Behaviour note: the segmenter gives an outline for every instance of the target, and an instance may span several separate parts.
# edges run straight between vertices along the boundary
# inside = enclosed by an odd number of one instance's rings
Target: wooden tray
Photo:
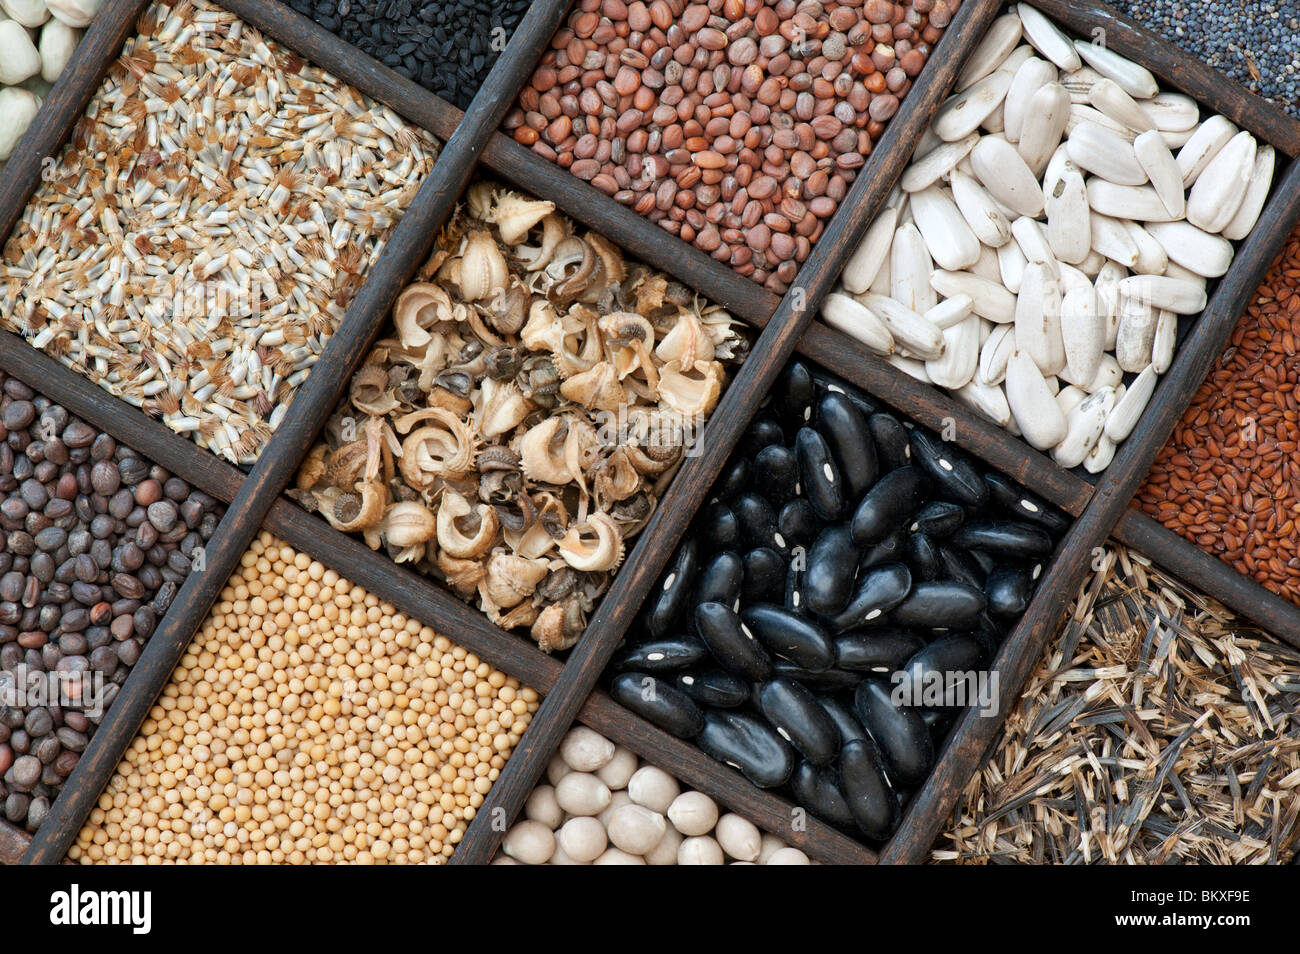
[[[1040,0],[1035,4],[1081,36],[1101,25],[1112,48],[1139,59],[1171,87],[1182,90],[1277,147],[1287,159],[1264,214],[1189,334],[1143,420],[1094,487],[926,384],[919,383],[812,318],[897,179],[961,66],[1003,4],[1000,0],[966,0],[784,299],[776,297],[496,131],[569,8],[569,0],[536,0],[466,113],[456,109],[273,0],[217,0],[224,8],[442,139],[445,148],[256,466],[246,475],[7,333],[0,332],[0,366],[229,506],[208,548],[207,567],[188,578],[35,837],[0,822],[0,862],[58,863],[66,853],[178,660],[256,533],[264,527],[379,596],[544,694],[544,702],[450,861],[456,865],[488,862],[570,726],[578,720],[674,772],[682,780],[826,863],[921,862],[1002,722],[968,712],[954,728],[933,773],[911,802],[898,832],[879,854],[811,817],[803,831],[790,826],[792,806],[619,706],[593,687],[763,397],[794,352],[848,379],[921,424],[936,427],[953,418],[959,445],[1076,516],[1031,605],[1000,651],[1001,713],[1006,713],[1100,548],[1112,533],[1200,588],[1300,646],[1300,611],[1127,506],[1300,212],[1300,123],[1101,4]],[[342,534],[281,496],[383,325],[396,295],[419,267],[476,169],[543,198],[734,313],[762,333],[705,429],[702,453],[686,462],[565,664],[538,651],[527,639],[501,630],[439,585]],[[0,236],[7,236],[38,185],[42,159],[57,154],[149,0],[107,0],[0,178]]]

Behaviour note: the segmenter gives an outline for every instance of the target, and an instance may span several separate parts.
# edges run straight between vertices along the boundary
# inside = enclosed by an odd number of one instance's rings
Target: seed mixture
[[[113,862],[252,864],[353,863],[445,863],[540,704],[536,693],[313,560],[263,532],[246,554],[71,848],[68,857],[84,863]]]
[[[1110,5],[1170,40],[1191,55],[1224,72],[1228,77],[1300,118],[1300,11],[1291,0],[1203,0],[1191,4],[1183,0],[1113,0]]]
[[[467,0],[285,0],[297,11],[402,75],[465,110],[529,7],[527,0],[494,0],[490,3]]]
[[[34,832],[40,825],[187,575],[204,564],[204,546],[213,534],[222,511],[217,502],[76,417],[19,381],[0,372],[0,767],[0,805],[6,820]]]
[[[438,152],[436,142],[389,111],[261,36],[237,18],[204,0],[156,3],[138,20],[139,35],[130,39],[5,246],[0,285],[8,302],[3,325],[115,394],[234,463],[252,465],[305,379]]]
[[[963,707],[988,705],[986,672],[1002,640],[1029,606],[1047,562],[1069,523],[1064,514],[998,473],[980,471],[959,449],[883,410],[854,387],[795,361],[740,443],[629,638],[610,659],[610,694],[617,702],[739,772],[759,788],[786,789],[812,816],[873,842],[887,841],[898,826],[906,800],[929,776],[946,733]]]
[[[1228,344],[1157,458],[1135,502],[1152,517],[1281,596],[1300,603],[1300,458],[1296,457],[1300,410],[1296,393],[1300,378],[1297,343],[1300,339],[1300,233],[1293,233],[1235,328]]]
[[[1280,864],[1296,858],[1300,811],[1299,652],[1233,617],[1223,607],[1159,572],[1140,554],[1113,546],[1093,578],[1082,585],[1067,624],[1031,676],[987,764],[969,783],[931,857],[937,861],[985,864]]]
[[[721,813],[714,800],[699,791],[684,791],[676,778],[583,725],[571,729],[548,768],[547,779],[533,790],[524,807],[524,816],[507,832],[493,864],[606,865],[699,865],[746,864],[810,865],[809,857],[736,813]]]
[[[627,543],[647,524],[660,496],[719,399],[729,366],[743,358],[748,346],[729,314],[662,275],[625,259],[621,251],[596,233],[583,233],[548,202],[477,182],[442,234],[432,259],[394,305],[394,335],[378,342],[300,472],[293,495],[340,530],[362,533],[370,546],[441,578],[503,628],[526,627],[546,652],[571,648],[624,556]]]
[[[940,106],[898,187],[841,274],[841,283],[822,306],[821,318],[918,380],[942,387],[977,413],[1051,456],[1060,467],[1101,474],[1136,425],[1176,352],[1179,328],[1207,306],[1206,283],[1227,273],[1239,242],[1253,230],[1273,184],[1275,152],[1220,114],[1204,114],[1190,96],[1162,89],[1147,68],[1095,43],[1068,35],[1030,4],[1018,3],[994,21],[958,76],[955,93]]]
[[[923,65],[961,0],[820,2],[816,0],[710,0],[691,4],[682,0],[580,0],[503,125],[520,142],[722,262],[776,292],[785,292]]]

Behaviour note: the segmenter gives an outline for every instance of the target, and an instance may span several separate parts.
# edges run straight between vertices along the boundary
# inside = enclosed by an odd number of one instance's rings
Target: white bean
[[[50,17],[50,13],[45,0],[0,0],[0,6],[8,17],[29,28],[42,26]]]
[[[565,736],[559,750],[566,763],[574,770],[580,772],[593,772],[609,763],[614,758],[616,745],[586,726],[576,726]]]
[[[550,785],[543,784],[536,787],[525,802],[524,813],[527,819],[539,822],[554,830],[561,825],[563,818],[563,811],[556,800],[554,787]]]
[[[743,861],[753,861],[758,858],[761,848],[762,835],[758,828],[745,818],[734,813],[727,813],[719,819],[716,827],[715,836],[726,854],[733,858]]]
[[[556,835],[557,843],[568,857],[579,863],[594,861],[605,851],[608,841],[605,828],[598,819],[591,817],[575,817],[564,823]]]
[[[79,28],[86,27],[102,5],[103,0],[46,0],[46,4],[52,14],[70,26]]]
[[[645,853],[644,857],[648,865],[676,865],[678,861],[678,849],[684,837],[676,829],[669,825],[666,829],[663,836],[655,847]]]
[[[667,816],[677,830],[682,834],[689,837],[705,835],[714,828],[718,820],[718,809],[713,800],[703,793],[695,792],[686,792],[676,798],[667,809]]]
[[[630,780],[637,770],[638,760],[636,755],[632,750],[619,746],[615,750],[613,758],[606,764],[598,769],[595,774],[613,791],[625,789]]]
[[[617,847],[632,854],[643,855],[653,849],[659,843],[667,829],[667,823],[662,815],[642,806],[631,804],[618,809],[610,818],[608,824],[609,840]]]
[[[722,865],[724,861],[724,854],[718,843],[712,838],[705,836],[687,837],[680,845],[678,849],[678,865]]]
[[[770,865],[810,865],[811,863],[807,855],[798,849],[791,847],[784,847],[770,856],[766,863]]]
[[[55,82],[70,60],[78,44],[80,32],[57,19],[50,19],[41,30],[38,49],[41,60],[41,77],[46,81],[51,83]]]
[[[11,155],[17,143],[39,111],[39,103],[36,96],[27,90],[18,88],[0,89],[0,161],[7,160]]]
[[[666,813],[680,793],[680,786],[672,776],[657,767],[646,765],[636,771],[628,783],[627,790],[633,802],[661,813]]]
[[[610,804],[612,793],[600,780],[593,775],[581,772],[573,772],[560,780],[555,789],[557,802],[565,811],[572,815],[597,815]]]
[[[528,820],[515,824],[508,832],[502,842],[502,849],[507,855],[524,864],[537,865],[545,864],[553,854],[556,844],[554,832],[539,822]]]
[[[610,847],[592,863],[596,865],[644,865],[646,860],[623,851],[615,847]]]
[[[40,56],[27,31],[20,23],[14,20],[0,21],[0,83],[7,85],[15,85],[39,73],[41,69]]]

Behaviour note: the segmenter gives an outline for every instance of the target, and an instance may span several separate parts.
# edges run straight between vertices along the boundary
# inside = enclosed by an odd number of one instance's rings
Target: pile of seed
[[[59,158],[52,166],[4,249],[0,286],[6,302],[2,323],[100,385],[233,463],[253,464],[333,332],[438,151],[435,141],[388,110],[261,36],[237,18],[203,0],[171,6],[157,2],[145,13]]]
[[[207,863],[443,863],[450,856],[538,706],[538,694],[301,553],[263,532],[244,556],[203,628],[195,638],[68,855],[85,863],[144,861]]]
[[[788,788],[798,804],[828,823],[880,843],[892,836],[907,800],[927,779],[956,715],[992,682],[981,675],[1029,605],[1056,542],[1069,525],[1065,515],[1000,474],[978,470],[958,448],[888,412],[844,382],[795,361],[788,367],[770,402],[751,425],[645,609],[643,621],[611,658],[611,695],[621,704],[741,773],[759,788]],[[930,690],[961,681],[962,693]]]
[[[1300,231],[1293,233],[1234,330],[1229,343],[1159,455],[1136,500],[1149,515],[1283,597],[1300,602],[1300,459],[1297,455],[1300,408],[1296,394],[1300,383]]]
[[[1166,37],[1190,54],[1217,68],[1239,83],[1300,117],[1300,14],[1292,0],[1215,0],[1191,4],[1178,0],[1113,0],[1110,5]]]
[[[823,2],[787,0],[652,0],[582,0],[558,34],[504,126],[519,141],[705,252],[774,291],[785,291],[926,61],[961,0]]]
[[[5,819],[35,832],[155,629],[191,568],[202,565],[202,548],[215,530],[221,511],[215,501],[34,392],[17,379],[0,374],[0,698],[0,801]],[[51,688],[51,673],[64,682]]]
[[[809,857],[735,813],[721,814],[716,803],[702,792],[686,791],[671,774],[638,758],[635,752],[615,744],[589,728],[580,725],[569,732],[548,768],[547,779],[535,788],[524,806],[524,817],[507,832],[495,864],[604,865],[705,865],[738,864],[809,865]]]
[[[428,3],[411,0],[285,0],[296,10],[400,74],[465,110],[527,10],[528,0],[494,0],[488,3],[471,0],[437,0]]]
[[[1297,863],[1300,808],[1295,792],[1300,783],[1300,651],[1252,628],[1213,601],[1158,571],[1143,555],[1117,547],[1105,554],[1093,576],[1081,584],[1065,628],[1043,655],[980,771],[969,782],[931,856],[936,861],[982,864],[1083,864],[1128,865]]]

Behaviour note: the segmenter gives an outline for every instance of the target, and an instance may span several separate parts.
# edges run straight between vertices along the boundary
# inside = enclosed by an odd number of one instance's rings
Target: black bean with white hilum
[[[413,0],[286,0],[290,7],[402,75],[465,110],[530,5],[528,0],[506,0],[502,2],[475,2],[471,0],[445,0],[441,2],[417,2]]]
[[[218,503],[14,379],[0,372],[0,816],[35,832],[187,575],[202,562],[202,549],[221,517]]]
[[[1003,475],[981,470],[950,442],[884,410],[859,390],[802,363],[793,363],[751,425],[651,597],[637,627],[612,660],[610,692],[621,704],[743,773],[755,786],[780,789],[821,820],[878,844],[893,835],[907,800],[929,775],[944,737],[964,704],[975,703],[981,676],[1026,608],[1068,520],[1066,516]]]

